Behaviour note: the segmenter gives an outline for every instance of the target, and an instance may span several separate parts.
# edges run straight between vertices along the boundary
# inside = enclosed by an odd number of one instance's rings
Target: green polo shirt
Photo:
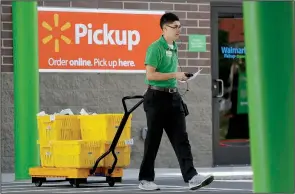
[[[177,72],[178,60],[178,56],[177,54],[178,50],[177,46],[175,42],[173,44],[173,48],[171,49],[162,35],[160,38],[148,46],[145,59],[145,65],[149,65],[155,67],[157,72],[166,73],[168,73]],[[147,78],[145,78],[145,82],[146,84],[154,86],[170,88],[177,87],[177,81],[175,78],[167,80],[158,81],[154,80],[147,80]]]

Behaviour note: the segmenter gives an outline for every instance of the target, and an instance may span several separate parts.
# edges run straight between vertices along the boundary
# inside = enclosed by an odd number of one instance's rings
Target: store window
[[[247,89],[246,62],[245,57],[246,51],[244,43],[244,37],[243,18],[219,18],[219,35],[218,39],[219,59],[219,78],[223,80],[224,84],[224,94],[220,101],[220,145],[225,146],[235,146],[248,145],[249,136],[248,113]]]

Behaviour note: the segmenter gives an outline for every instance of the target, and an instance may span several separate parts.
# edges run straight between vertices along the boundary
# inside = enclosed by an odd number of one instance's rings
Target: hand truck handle
[[[134,110],[142,104],[144,100],[144,96],[141,96],[138,95],[134,96],[126,96],[122,98],[123,105],[124,107],[125,113],[122,119],[115,135],[108,151],[107,151],[101,156],[97,159],[92,169],[90,169],[90,173],[91,175],[94,174],[99,163],[99,162],[109,154],[110,154],[111,152],[114,157],[114,161],[112,166],[108,171],[109,175],[110,173],[111,175],[114,170],[118,159],[115,153],[115,149],[123,130],[130,115]],[[129,110],[128,111],[126,105],[125,101],[128,99],[141,99],[136,105]]]
[[[144,96],[140,95],[136,95],[134,96],[126,96],[122,98],[123,107],[124,107],[125,114],[127,113],[129,114],[133,112],[136,108],[142,104]],[[126,100],[130,100],[128,99],[143,99],[140,101],[129,110],[127,110],[126,101]]]

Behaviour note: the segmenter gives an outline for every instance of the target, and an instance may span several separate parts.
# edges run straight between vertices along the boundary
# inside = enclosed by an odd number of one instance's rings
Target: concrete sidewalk
[[[209,174],[213,174],[217,180],[237,180],[244,179],[242,180],[248,179],[252,179],[252,171],[251,167],[217,167],[213,168],[196,168],[199,173],[204,175]],[[155,169],[156,175],[156,179],[163,178],[167,178],[172,177],[170,178],[177,177],[182,177],[180,170],[181,169],[169,168],[157,168],[159,169]],[[126,169],[124,172],[124,179],[137,179],[138,174],[139,170],[137,169]]]
[[[252,179],[252,171],[251,167],[216,167],[214,168],[197,168],[197,169],[200,174],[212,174],[214,175],[216,180],[229,180]],[[181,177],[181,174],[180,169],[168,168],[157,168],[159,169],[155,169],[156,175],[156,179],[163,178],[170,178]],[[137,180],[139,170],[137,169],[125,169],[124,171],[123,180]],[[14,182],[15,178],[14,173],[2,173],[2,182]],[[101,179],[100,177],[89,177],[89,180],[94,180]],[[25,181],[20,181],[23,182],[29,182],[32,180],[23,180]]]

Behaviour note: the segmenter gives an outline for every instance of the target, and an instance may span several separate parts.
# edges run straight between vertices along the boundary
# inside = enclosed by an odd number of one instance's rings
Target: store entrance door
[[[245,53],[246,51],[244,47],[244,33],[242,7],[241,5],[212,5],[211,12],[211,19],[212,24],[211,28],[212,46],[212,96],[213,118],[213,133],[214,165],[250,165],[250,160],[249,131],[247,93],[246,89],[247,83]]]

